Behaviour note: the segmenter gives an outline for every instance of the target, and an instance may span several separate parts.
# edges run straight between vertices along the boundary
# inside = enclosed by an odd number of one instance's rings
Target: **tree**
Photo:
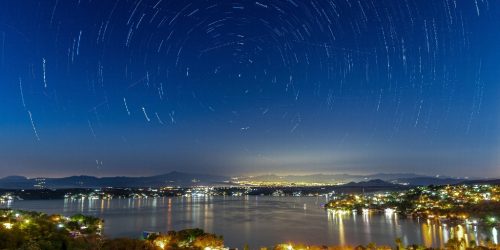
[[[395,239],[397,249],[398,249],[402,250],[405,249],[405,248],[402,242],[401,238],[396,238],[396,241]]]
[[[207,247],[209,247],[213,249],[216,248],[223,248],[224,246],[224,242],[222,238],[222,237],[211,234],[206,234],[196,237],[195,239],[192,246],[197,247],[203,249]]]
[[[102,246],[102,250],[155,250],[156,248],[148,241],[139,240],[135,239],[124,238],[120,238],[120,239],[107,240]]]

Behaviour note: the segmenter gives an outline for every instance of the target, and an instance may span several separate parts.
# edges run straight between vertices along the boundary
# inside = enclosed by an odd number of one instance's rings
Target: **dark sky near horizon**
[[[216,1],[152,0],[0,0],[0,175],[52,176],[79,175],[146,175],[164,173],[172,170],[229,175],[271,173],[351,173],[410,172],[435,175],[500,177],[500,8],[498,1],[478,0],[301,0]]]

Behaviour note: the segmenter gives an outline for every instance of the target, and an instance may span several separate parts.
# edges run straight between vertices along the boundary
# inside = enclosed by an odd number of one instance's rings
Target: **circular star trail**
[[[477,176],[498,175],[499,133],[499,76],[500,37],[498,33],[500,11],[495,1],[479,0],[398,1],[352,0],[220,1],[120,0],[106,1],[72,0],[30,1],[5,1],[0,4],[0,141],[0,170],[4,175],[21,174],[30,176],[80,174],[113,175],[119,174],[142,175],[178,170],[195,172],[232,174],[285,173],[409,172],[458,176]]]

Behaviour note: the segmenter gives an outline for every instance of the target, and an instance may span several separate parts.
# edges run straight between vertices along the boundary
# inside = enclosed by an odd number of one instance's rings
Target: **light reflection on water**
[[[498,232],[496,228],[486,230],[470,225],[453,227],[449,225],[432,223],[426,220],[400,219],[396,213],[376,214],[371,213],[355,214],[336,214],[321,208],[326,200],[315,197],[267,197],[249,196],[247,197],[170,197],[139,199],[97,199],[69,200],[18,201],[1,205],[19,209],[34,210],[50,213],[60,213],[67,215],[82,213],[99,217],[105,220],[104,234],[113,237],[127,236],[139,238],[143,230],[165,232],[169,230],[177,230],[198,227],[210,232],[223,235],[228,246],[241,248],[246,243],[255,248],[262,246],[271,246],[279,243],[292,241],[312,244],[347,245],[367,244],[371,242],[393,246],[396,238],[400,238],[404,244],[423,244],[427,246],[441,247],[451,238],[462,239],[466,242],[484,242],[488,239],[498,244]]]

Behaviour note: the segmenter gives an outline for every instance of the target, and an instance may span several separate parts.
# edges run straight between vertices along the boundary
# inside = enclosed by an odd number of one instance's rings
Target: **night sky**
[[[93,175],[101,176],[128,175],[134,176],[166,173],[174,170],[225,175],[255,174],[360,173],[399,173],[408,172],[433,175],[500,177],[500,2],[484,0],[276,0],[240,1],[232,0],[202,1],[166,0],[0,0],[0,177],[10,175],[40,176]]]

